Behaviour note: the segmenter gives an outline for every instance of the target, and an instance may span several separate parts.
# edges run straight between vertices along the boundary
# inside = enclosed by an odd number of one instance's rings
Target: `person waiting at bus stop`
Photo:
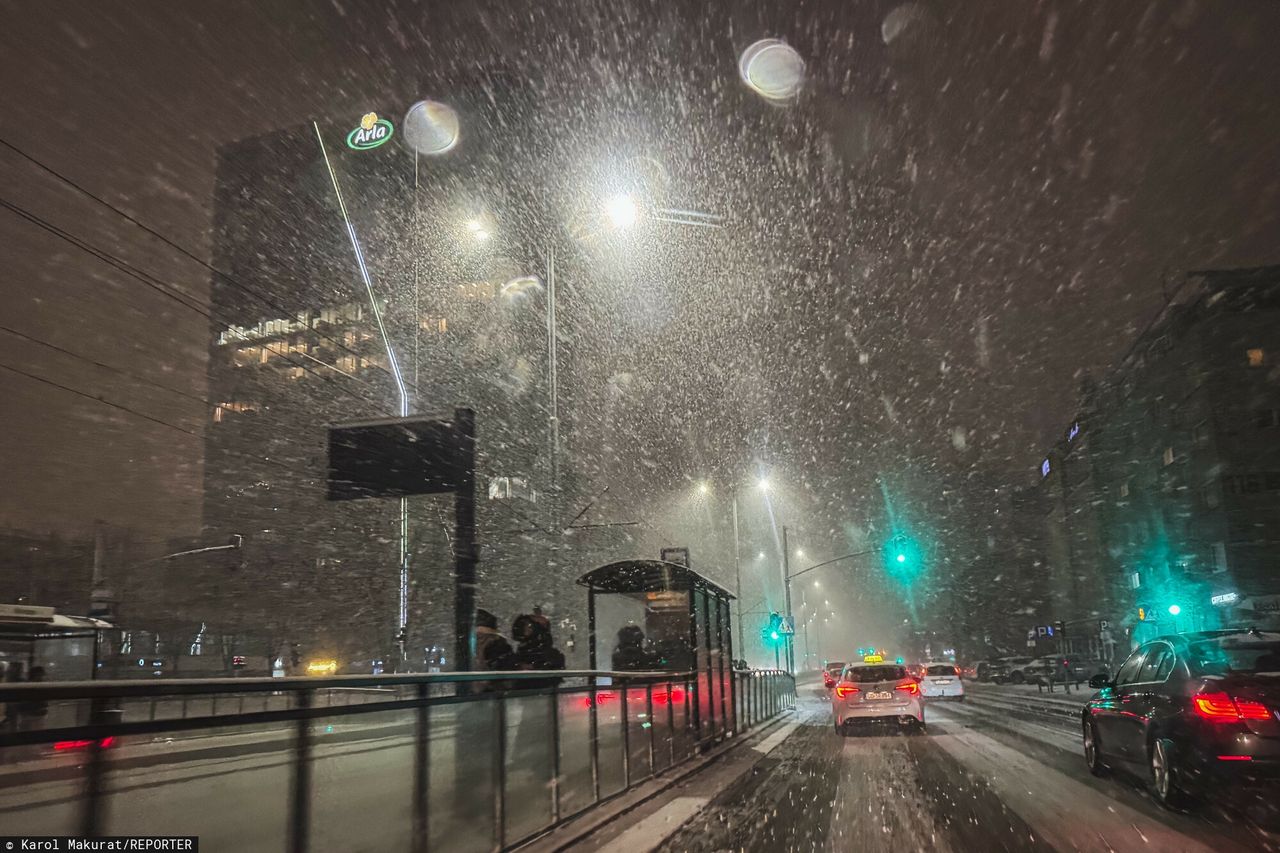
[[[641,628],[635,625],[626,625],[618,631],[616,644],[611,659],[612,670],[618,672],[629,672],[652,671],[660,667],[659,657],[645,645],[645,636]]]

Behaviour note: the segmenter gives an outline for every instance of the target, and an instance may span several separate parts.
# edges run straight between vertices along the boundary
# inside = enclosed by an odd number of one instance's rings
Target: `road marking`
[[[766,755],[780,744],[798,728],[800,722],[793,722],[785,724],[779,731],[774,733],[758,744],[753,747],[754,750]]]
[[[598,853],[647,853],[657,848],[703,808],[710,800],[705,797],[677,797],[651,815],[641,820],[600,848]]]
[[[1146,851],[1178,851],[1182,853],[1209,853],[1212,849],[1173,828],[1133,809],[1097,790],[1031,758],[995,739],[971,730],[935,736],[930,739],[988,782],[999,798],[1045,840],[1059,849],[1108,851],[1140,848]]]

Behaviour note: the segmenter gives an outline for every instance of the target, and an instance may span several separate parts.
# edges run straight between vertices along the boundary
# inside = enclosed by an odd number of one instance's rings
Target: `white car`
[[[957,667],[949,663],[926,663],[923,668],[923,673],[920,683],[921,694],[927,698],[949,698],[963,701],[965,695],[964,686]]]
[[[831,693],[834,722],[837,732],[844,734],[851,725],[863,721],[893,722],[923,731],[925,725],[924,706],[919,683],[908,672],[904,666],[893,664],[864,664],[847,664]]]

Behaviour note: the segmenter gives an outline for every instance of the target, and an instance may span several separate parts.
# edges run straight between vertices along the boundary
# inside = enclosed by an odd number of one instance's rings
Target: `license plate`
[[[935,680],[934,684],[950,684],[954,681],[950,678],[939,678]]]
[[[881,692],[870,692],[866,694],[869,701],[882,700],[889,700],[893,698],[893,693],[886,691]]]

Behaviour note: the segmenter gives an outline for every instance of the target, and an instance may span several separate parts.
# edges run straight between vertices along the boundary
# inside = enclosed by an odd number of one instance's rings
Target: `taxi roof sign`
[[[883,656],[879,654],[868,654],[863,657],[863,663],[882,663],[884,660]]]

